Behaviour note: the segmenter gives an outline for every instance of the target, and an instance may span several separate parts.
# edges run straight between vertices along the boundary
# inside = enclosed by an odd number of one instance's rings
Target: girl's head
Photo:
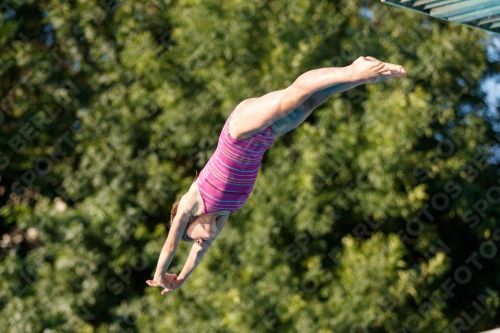
[[[222,211],[216,213],[200,215],[201,216],[193,216],[188,223],[184,232],[181,240],[188,242],[196,242],[197,244],[201,244],[205,241],[216,236],[217,228],[216,222],[220,216],[227,215],[228,211]],[[181,199],[177,199],[174,203],[171,211],[170,226],[172,226],[173,221],[177,213],[177,210]],[[198,175],[196,175],[192,183],[196,182]]]
[[[217,233],[217,222],[220,217],[227,215],[228,211],[222,211],[210,214],[206,214],[198,216],[193,216],[188,223],[182,237],[182,241],[191,242],[195,242],[200,245],[209,239],[215,238]],[[171,225],[176,213],[178,204],[177,201],[175,205],[174,203],[175,214],[171,215]]]
[[[188,223],[183,235],[182,240],[189,242],[195,242],[199,245],[208,240],[216,237],[217,229],[216,220],[214,214],[200,215],[202,216],[193,217]]]

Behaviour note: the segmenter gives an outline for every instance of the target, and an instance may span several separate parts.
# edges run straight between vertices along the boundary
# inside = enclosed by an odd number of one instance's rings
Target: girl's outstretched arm
[[[170,279],[170,286],[161,291],[163,295],[180,287],[187,279],[195,269],[201,261],[203,257],[208,250],[210,246],[215,240],[221,232],[227,221],[229,216],[222,216],[216,223],[217,229],[214,238],[209,238],[205,241],[200,244],[194,243],[184,266],[181,272],[177,275],[167,276],[167,279]]]
[[[160,254],[156,270],[155,275],[156,276],[166,273],[169,266],[174,255],[177,250],[178,246],[188,222],[192,216],[188,212],[181,210],[179,212],[179,208],[181,208],[181,204],[179,204],[178,211],[176,216],[173,222]]]
[[[153,280],[146,280],[147,284],[151,286],[167,288],[171,286],[172,281],[177,275],[167,273],[168,268],[176,252],[183,233],[189,221],[193,215],[193,208],[188,197],[186,195],[180,200],[177,213],[174,219],[166,240],[162,248],[154,276]]]
[[[209,245],[207,242],[204,242],[200,245],[194,243],[191,248],[189,255],[183,268],[181,272],[172,280],[170,288],[167,288],[161,292],[165,294],[178,288],[183,284],[195,269],[201,261],[206,252],[208,251]]]

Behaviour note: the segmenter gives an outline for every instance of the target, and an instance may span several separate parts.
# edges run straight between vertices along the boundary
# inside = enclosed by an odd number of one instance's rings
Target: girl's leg
[[[354,88],[358,84],[350,83],[341,83],[319,91],[313,94],[302,104],[286,116],[275,121],[272,126],[274,136],[276,137],[290,131],[298,126],[319,106],[335,94]]]
[[[269,93],[259,98],[248,99],[239,104],[235,110],[229,126],[229,131],[234,138],[245,138],[261,131],[278,120],[286,116],[307,101],[313,94],[340,84],[347,84],[347,88],[359,85],[384,81],[392,78],[405,76],[401,66],[384,63],[372,57],[360,57],[349,66],[340,68],[323,68],[309,71],[299,76],[292,85],[285,89]],[[320,92],[319,96],[323,96]]]
[[[327,100],[333,95],[350,89],[361,84],[358,82],[349,82],[345,83],[341,83],[321,90],[314,93],[299,106],[287,115],[274,122],[272,126],[274,136],[276,137],[290,131],[298,126],[319,106]],[[398,73],[399,77],[405,76],[406,72],[402,66],[391,64],[386,64],[391,71]],[[368,80],[368,82],[361,82],[367,84],[377,82],[381,82],[376,80],[372,81]],[[376,59],[371,57],[365,57],[371,61],[376,61]]]

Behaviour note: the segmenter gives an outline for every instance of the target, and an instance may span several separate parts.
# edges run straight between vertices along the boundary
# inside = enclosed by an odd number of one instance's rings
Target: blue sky
[[[495,114],[498,119],[498,108],[500,105],[500,73],[495,75],[487,78],[482,81],[482,87],[483,91],[487,94],[486,102],[492,115]],[[492,34],[493,37],[492,42],[488,47],[488,60],[492,62],[500,62],[500,35],[496,34]]]

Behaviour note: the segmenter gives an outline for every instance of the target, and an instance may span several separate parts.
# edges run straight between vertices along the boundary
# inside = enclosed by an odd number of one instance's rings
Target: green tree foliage
[[[446,23],[370,1],[155,1],[151,2],[61,1],[4,1],[0,18],[1,104],[0,207],[1,251],[0,321],[8,332],[291,332],[439,332],[466,327],[472,331],[490,328],[500,321],[497,247],[500,243],[498,166],[495,150],[500,138],[494,130],[495,120],[485,106],[479,80],[499,71],[498,64],[487,60],[488,36],[477,30]],[[286,87],[300,74],[314,68],[347,65],[362,54],[404,65],[409,75],[403,80],[361,87],[335,96],[312,114],[303,125],[279,138],[266,154],[255,189],[247,204],[233,216],[194,274],[177,292],[163,296],[144,282],[152,276],[166,234],[171,204],[189,188],[195,173],[203,167],[215,149],[224,120],[240,101]],[[177,273],[182,269],[190,245],[182,243],[169,271]]]

